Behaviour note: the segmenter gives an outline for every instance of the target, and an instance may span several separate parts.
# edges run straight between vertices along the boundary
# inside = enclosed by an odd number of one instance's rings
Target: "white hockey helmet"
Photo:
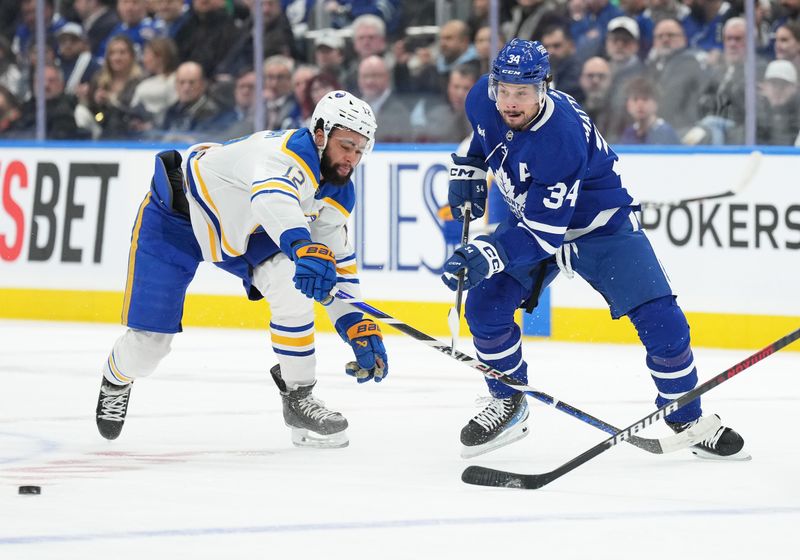
[[[366,102],[345,91],[338,90],[330,92],[321,99],[316,106],[312,115],[311,123],[312,133],[319,125],[320,120],[326,140],[320,150],[324,149],[330,134],[334,127],[342,127],[358,133],[367,138],[367,143],[363,156],[369,154],[374,146],[377,123],[372,109]]]

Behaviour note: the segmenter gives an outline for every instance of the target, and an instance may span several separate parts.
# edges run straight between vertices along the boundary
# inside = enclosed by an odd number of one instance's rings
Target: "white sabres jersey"
[[[285,254],[290,252],[291,241],[306,238],[326,245],[335,253],[339,281],[357,283],[354,252],[347,238],[346,225],[355,203],[355,190],[351,181],[345,186],[320,185],[320,161],[317,147],[309,130],[302,128],[297,130],[263,131],[223,144],[200,144],[192,147],[185,158],[188,201],[193,231],[202,251],[204,261],[218,262],[245,254],[253,234],[264,231]]]

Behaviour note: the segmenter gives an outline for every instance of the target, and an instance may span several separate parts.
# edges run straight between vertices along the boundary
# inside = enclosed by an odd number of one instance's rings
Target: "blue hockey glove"
[[[346,337],[354,352],[357,361],[346,363],[346,374],[355,377],[358,383],[363,383],[373,379],[377,382],[381,382],[388,374],[388,359],[382,339],[382,334],[377,324],[369,319],[363,319],[348,328],[346,332]]]
[[[308,297],[321,302],[327,297],[337,282],[335,265],[336,261],[333,252],[325,245],[306,240],[298,243],[293,247],[295,267],[294,284],[296,288]]]
[[[502,271],[507,263],[507,257],[502,247],[493,245],[489,236],[479,236],[472,243],[459,247],[444,265],[444,272],[441,277],[443,281],[451,290],[456,291],[458,283],[458,273],[464,270],[464,288],[468,290],[474,287],[484,280]]]
[[[451,153],[453,163],[450,168],[450,174],[448,200],[454,220],[463,221],[463,210],[466,202],[471,202],[471,219],[479,218],[483,216],[485,212],[487,194],[486,175],[488,167],[481,157],[463,157]]]

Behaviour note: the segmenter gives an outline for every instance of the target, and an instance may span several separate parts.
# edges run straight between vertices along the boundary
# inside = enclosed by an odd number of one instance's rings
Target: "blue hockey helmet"
[[[489,95],[492,100],[496,99],[496,92],[497,84],[501,82],[518,85],[533,84],[541,91],[546,90],[546,82],[550,75],[550,69],[549,56],[546,50],[539,41],[531,41],[514,38],[503,47],[493,61],[489,77]]]

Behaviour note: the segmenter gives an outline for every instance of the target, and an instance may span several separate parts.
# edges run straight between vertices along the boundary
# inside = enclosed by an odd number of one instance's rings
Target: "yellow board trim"
[[[107,291],[49,290],[0,288],[0,318],[7,319],[117,323],[124,300],[122,293]],[[747,349],[759,349],[800,327],[800,317],[710,313],[687,313],[694,347],[706,347]],[[201,295],[188,294],[186,302],[183,323],[184,327],[215,327],[265,329],[270,317],[268,307],[264,302],[251,302],[243,296]],[[548,340],[572,342],[621,343],[639,344],[636,333],[628,318],[612,321],[607,310],[589,309],[555,308],[551,317],[552,335]],[[452,303],[385,301],[374,300],[370,304],[430,335],[443,338],[448,338],[447,315]],[[335,332],[325,310],[320,306],[316,306],[316,332]],[[469,336],[468,328],[462,318],[461,336]],[[789,346],[786,350],[800,352],[800,343]],[[393,332],[388,326],[384,331]]]
[[[144,210],[151,198],[151,193],[149,191],[140,205],[132,234],[129,252],[128,270],[123,302],[122,317],[122,323],[126,325],[128,316],[132,292],[134,271],[135,267],[136,255],[138,248],[138,239],[142,223]]]

